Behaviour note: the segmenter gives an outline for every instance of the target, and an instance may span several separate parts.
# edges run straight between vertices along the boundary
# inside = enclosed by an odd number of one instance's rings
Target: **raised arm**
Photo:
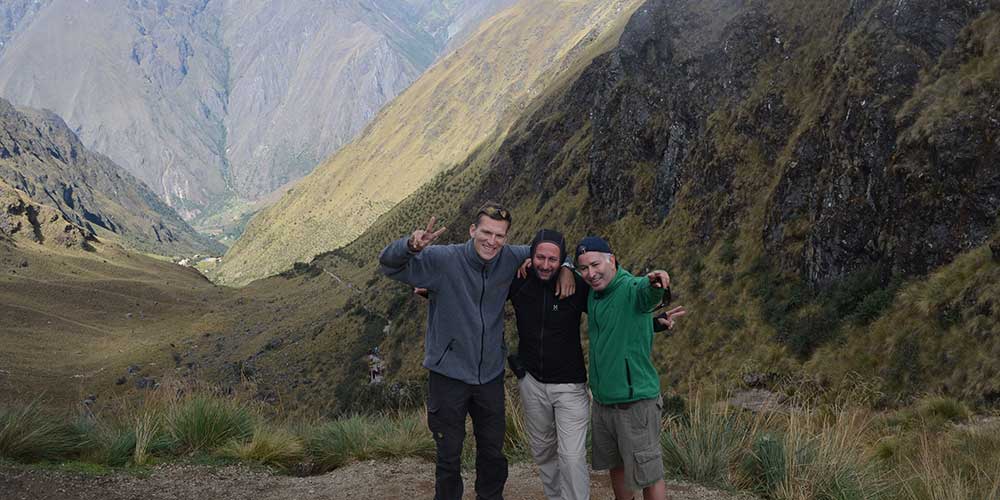
[[[444,250],[440,247],[429,247],[447,228],[434,229],[436,218],[432,217],[425,229],[417,229],[407,238],[402,238],[391,243],[379,254],[380,272],[390,278],[416,287],[433,288],[438,274],[437,265],[440,255]]]
[[[646,275],[646,279],[639,285],[637,292],[637,301],[636,305],[639,310],[649,312],[656,308],[660,304],[665,293],[669,289],[670,283],[669,275],[664,271],[659,270],[653,271]]]

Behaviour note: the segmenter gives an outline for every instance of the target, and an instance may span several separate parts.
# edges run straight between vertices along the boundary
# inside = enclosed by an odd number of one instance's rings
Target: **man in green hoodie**
[[[587,236],[576,247],[577,268],[585,282],[591,287],[587,305],[590,346],[589,380],[594,400],[592,420],[592,465],[595,470],[609,470],[616,499],[621,500],[632,497],[634,491],[642,489],[645,500],[665,498],[664,472],[660,443],[662,401],[658,374],[651,360],[653,329],[651,314],[662,301],[670,285],[669,275],[664,271],[654,271],[645,276],[634,276],[618,266],[609,244],[599,237]]]

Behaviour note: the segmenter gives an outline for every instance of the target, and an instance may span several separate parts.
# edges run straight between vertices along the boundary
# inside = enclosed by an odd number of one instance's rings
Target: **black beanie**
[[[537,244],[545,242],[552,243],[558,246],[560,254],[560,262],[564,262],[566,257],[565,241],[563,235],[557,231],[549,229],[541,229],[536,234],[531,243],[529,255],[533,257]]]

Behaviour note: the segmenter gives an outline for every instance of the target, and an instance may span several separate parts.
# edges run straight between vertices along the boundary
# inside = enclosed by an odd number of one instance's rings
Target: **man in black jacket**
[[[515,311],[519,342],[517,355],[511,356],[511,366],[519,380],[519,390],[533,457],[539,466],[545,493],[549,499],[589,499],[589,474],[587,466],[585,440],[590,418],[590,398],[586,385],[586,368],[582,351],[580,327],[581,315],[586,312],[589,287],[577,274],[575,293],[561,300],[556,294],[556,285],[561,263],[565,261],[565,244],[563,236],[555,231],[544,229],[537,233],[530,246],[530,270],[525,278],[516,278],[511,284],[508,295]],[[682,306],[657,316],[654,331],[671,330],[676,318],[686,314]]]
[[[539,466],[545,493],[548,499],[589,499],[589,473],[587,467],[585,440],[590,411],[590,400],[586,385],[586,372],[580,338],[580,319],[587,306],[587,285],[576,275],[576,289],[574,295],[561,299],[555,293],[556,280],[561,264],[565,259],[565,240],[559,232],[543,229],[537,233],[530,246],[531,269],[526,277],[514,279],[510,287],[508,297],[515,310],[519,343],[517,356],[512,356],[511,365],[519,379],[519,386],[526,427],[534,459]]]

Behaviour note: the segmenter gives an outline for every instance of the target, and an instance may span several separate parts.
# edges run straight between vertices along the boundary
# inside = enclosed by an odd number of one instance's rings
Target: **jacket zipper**
[[[485,320],[482,307],[486,289],[486,284],[487,274],[485,266],[482,268],[481,275],[483,281],[479,303],[479,309],[481,320],[481,350],[477,377],[480,384],[482,385],[481,372],[484,353],[485,335]]]
[[[627,358],[625,358],[625,363],[626,377],[629,390],[629,395],[628,397],[630,401],[632,400],[634,391],[631,377],[629,364]]]
[[[452,338],[449,342],[446,347],[444,351],[439,358],[435,364],[435,366],[438,366],[443,360],[447,353],[451,350],[456,339]]]
[[[543,285],[542,289],[543,293],[542,314],[540,327],[539,356],[540,372],[539,376],[543,379],[545,378],[544,365],[544,328],[547,311],[547,297],[548,295],[547,290]]]
[[[600,331],[600,326],[597,320],[598,316],[596,312],[597,306],[598,306],[595,293],[595,299],[593,302],[593,309],[590,308],[591,304],[588,297],[588,319],[593,318],[595,329],[595,331]],[[599,385],[600,378],[599,376],[598,363],[595,362],[591,352],[590,366],[593,373],[592,379],[593,386],[596,387]],[[593,346],[594,344],[593,332],[588,331],[590,345]]]

